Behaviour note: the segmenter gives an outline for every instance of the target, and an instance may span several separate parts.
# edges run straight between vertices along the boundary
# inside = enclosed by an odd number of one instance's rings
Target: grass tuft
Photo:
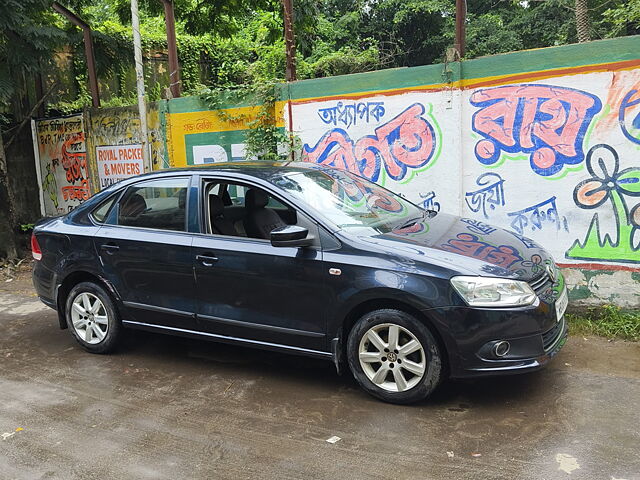
[[[581,313],[567,314],[567,319],[569,324],[570,332],[575,335],[594,335],[609,338],[615,338],[636,341],[640,341],[640,311],[624,311],[620,308],[612,305],[605,305],[603,306],[590,308]]]

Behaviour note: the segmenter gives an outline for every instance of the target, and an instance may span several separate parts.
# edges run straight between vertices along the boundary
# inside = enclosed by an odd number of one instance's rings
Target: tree
[[[606,29],[606,36],[611,37],[626,35],[633,35],[640,34],[640,0],[629,0],[627,1],[621,0],[608,3],[607,8],[602,14],[602,22]]]
[[[2,207],[0,211],[0,244],[8,258],[13,260],[17,255],[16,241],[13,229],[16,227],[15,206],[8,180],[7,163],[2,135],[3,126],[9,121],[19,122],[30,113],[32,108],[28,93],[29,89],[26,79],[33,79],[42,72],[44,66],[50,62],[52,54],[64,38],[64,33],[53,24],[53,14],[50,8],[51,0],[5,0],[0,18],[0,94],[0,203]]]
[[[2,135],[0,130],[0,205],[4,206],[0,210],[0,258],[5,255],[10,261],[18,257],[16,241],[14,233],[10,228],[16,224],[14,203],[10,192],[7,171],[7,166]]]
[[[575,0],[575,12],[577,31],[578,41],[581,43],[586,42],[591,40],[589,19],[588,8],[587,0]]]
[[[8,112],[10,104],[18,102],[25,97],[27,88],[23,79],[31,79],[42,71],[51,62],[52,54],[63,42],[65,38],[64,32],[54,25],[54,14],[50,7],[52,0],[5,0],[0,19],[0,63],[3,67],[0,71],[0,111]],[[24,114],[29,111],[30,105],[26,103],[13,111],[20,111]]]

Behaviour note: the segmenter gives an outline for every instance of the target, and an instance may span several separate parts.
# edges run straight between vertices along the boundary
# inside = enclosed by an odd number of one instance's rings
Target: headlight
[[[451,284],[462,297],[468,305],[482,307],[505,307],[524,306],[533,304],[536,299],[536,295],[528,283],[522,281],[498,278],[466,276],[456,276],[451,279]]]

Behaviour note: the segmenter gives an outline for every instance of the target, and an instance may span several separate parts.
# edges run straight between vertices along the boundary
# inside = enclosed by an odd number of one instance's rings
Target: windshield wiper
[[[433,210],[422,209],[423,212],[421,216],[411,219],[401,226],[395,228],[402,229],[407,228],[413,225],[419,221],[423,220],[426,218],[433,218],[437,213],[437,211]]]
[[[400,229],[401,230],[405,228],[407,228],[415,224],[419,221],[424,219],[424,215],[420,217],[417,217],[406,222],[406,223],[399,227],[396,227],[396,229]]]

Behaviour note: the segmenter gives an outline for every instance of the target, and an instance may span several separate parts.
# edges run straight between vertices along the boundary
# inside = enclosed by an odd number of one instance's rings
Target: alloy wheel
[[[86,292],[82,292],[73,300],[71,311],[71,318],[74,329],[79,338],[88,344],[94,345],[103,341],[107,334],[109,326],[108,315],[107,311],[103,303],[96,295]]]
[[[424,349],[419,340],[408,330],[400,325],[389,323],[372,326],[361,338],[358,354],[361,368],[370,381],[384,390],[391,392],[402,392],[413,388],[424,376],[426,369],[426,357]]]

